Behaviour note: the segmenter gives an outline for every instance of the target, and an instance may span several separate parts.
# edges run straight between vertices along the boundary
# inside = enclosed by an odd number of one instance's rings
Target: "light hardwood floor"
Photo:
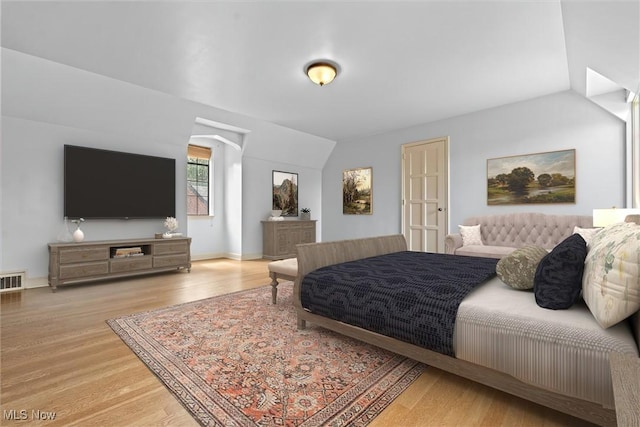
[[[236,261],[226,259],[194,262],[191,273],[179,272],[146,276],[122,280],[60,287],[55,294],[46,287],[1,294],[1,326],[0,407],[2,411],[1,425],[33,425],[38,412],[45,418],[55,413],[55,420],[41,421],[36,425],[115,426],[153,426],[157,425],[196,426],[196,422],[164,386],[111,330],[105,321],[111,318],[269,284],[266,261]],[[485,387],[433,368],[428,368],[425,373],[372,423],[371,427],[392,426],[473,426],[547,426],[588,425],[580,420]],[[24,416],[26,421],[15,420]]]

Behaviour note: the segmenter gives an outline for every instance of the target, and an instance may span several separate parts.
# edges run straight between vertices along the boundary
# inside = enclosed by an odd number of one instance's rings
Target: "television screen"
[[[95,219],[120,218],[164,218],[175,215],[175,159],[127,153],[68,145],[64,145],[64,216],[72,219],[76,218]]]

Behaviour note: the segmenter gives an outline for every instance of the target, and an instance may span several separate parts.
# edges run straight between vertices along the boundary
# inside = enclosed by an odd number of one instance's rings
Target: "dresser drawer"
[[[153,267],[152,256],[141,256],[139,257],[133,257],[122,259],[115,259],[111,260],[111,267],[110,269],[111,273],[117,273],[149,269]]]
[[[160,255],[176,253],[182,254],[186,254],[187,250],[188,250],[188,246],[187,242],[183,241],[177,242],[171,242],[161,243],[155,244],[154,251],[154,255]]]
[[[61,265],[60,268],[59,279],[67,279],[80,278],[104,275],[109,273],[109,263],[107,260],[102,262],[88,262],[81,264],[73,264]]]
[[[67,248],[60,250],[59,255],[61,264],[74,263],[89,261],[109,260],[109,249],[105,247],[85,248]]]

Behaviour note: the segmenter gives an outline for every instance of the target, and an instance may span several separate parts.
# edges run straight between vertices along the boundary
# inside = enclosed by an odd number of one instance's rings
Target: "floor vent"
[[[25,279],[25,272],[16,272],[14,273],[0,273],[0,292],[3,292],[16,290],[20,290],[24,289]]]

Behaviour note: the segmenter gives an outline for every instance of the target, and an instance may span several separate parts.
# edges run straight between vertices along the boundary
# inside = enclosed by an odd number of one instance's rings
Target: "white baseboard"
[[[215,259],[224,258],[228,258],[227,254],[225,253],[205,253],[207,254],[192,255],[191,257],[191,261],[198,261]]]
[[[211,253],[207,254],[192,255],[191,261],[199,261],[217,259],[224,258],[236,260],[240,261],[247,260],[254,260],[262,258],[262,253],[254,254],[246,254],[244,255],[236,253]]]

